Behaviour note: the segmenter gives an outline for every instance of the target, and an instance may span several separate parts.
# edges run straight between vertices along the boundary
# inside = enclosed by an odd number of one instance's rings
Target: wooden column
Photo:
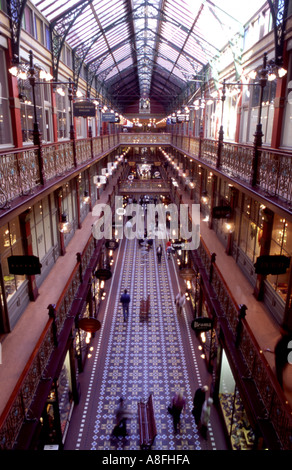
[[[19,92],[17,78],[13,76],[9,73],[7,73],[8,84],[9,96],[9,103],[11,119],[12,128],[13,136],[12,135],[14,146],[19,149],[23,144],[21,122],[21,113],[19,96]],[[12,66],[11,60],[12,54],[11,46],[11,42],[12,41],[8,40],[8,48],[6,51],[6,56],[7,70]]]

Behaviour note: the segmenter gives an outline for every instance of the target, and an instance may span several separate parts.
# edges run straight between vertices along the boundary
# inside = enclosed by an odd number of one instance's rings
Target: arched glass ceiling
[[[127,105],[135,102],[141,97],[153,98],[160,102],[166,111],[170,104],[184,89],[189,81],[201,72],[204,66],[218,56],[223,47],[236,35],[243,35],[243,26],[266,2],[262,0],[248,0],[241,2],[230,0],[85,0],[78,1],[69,0],[32,0],[32,2],[53,26],[55,42],[54,54],[56,55],[56,43],[60,48],[64,39],[79,59],[80,68],[86,63],[90,71],[104,86],[123,112]]]

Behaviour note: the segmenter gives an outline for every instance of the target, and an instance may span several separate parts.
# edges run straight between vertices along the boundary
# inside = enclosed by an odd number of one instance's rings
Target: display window
[[[10,118],[9,101],[9,95],[8,91],[6,69],[7,71],[4,50],[0,48],[0,146],[10,144],[11,146],[12,141],[11,122]]]
[[[237,386],[225,352],[223,349],[222,355],[219,390],[219,401],[226,428],[230,441],[233,450],[250,450],[254,447],[255,441],[255,436],[251,426]]]
[[[10,274],[9,269],[8,262],[8,258],[13,255],[24,255],[23,244],[20,227],[19,219],[17,217],[11,221],[0,228],[0,243],[1,265],[3,280],[4,281],[5,295],[8,302],[21,286],[26,279],[26,275],[18,275]]]
[[[39,202],[33,206],[30,221],[30,226],[32,238],[33,254],[39,257],[40,261],[44,258],[49,251],[57,244],[56,231],[56,208],[49,205],[53,198],[46,197]]]
[[[60,140],[69,138],[70,120],[70,105],[68,97],[68,89],[64,86],[59,86],[56,91],[56,97],[57,119],[57,125],[58,139]]]
[[[71,368],[70,352],[68,350],[58,379],[53,384],[47,399],[46,405],[40,419],[41,429],[39,441],[39,450],[46,448],[45,446],[55,446],[59,449],[61,448],[65,441],[74,405],[73,392],[73,383],[75,380]]]
[[[285,218],[275,214],[274,218],[272,235],[270,251],[270,255],[283,255],[287,257],[292,257],[292,224],[288,222]],[[288,285],[291,267],[284,274],[274,275],[269,275],[267,278],[268,282],[272,285],[273,289],[279,294],[284,301],[286,301],[288,289]]]
[[[244,195],[243,200],[243,205],[239,238],[239,246],[244,253],[249,257],[251,261],[255,262],[257,258],[260,254],[262,231],[262,224],[263,222],[261,214],[261,206],[259,202],[252,199]]]

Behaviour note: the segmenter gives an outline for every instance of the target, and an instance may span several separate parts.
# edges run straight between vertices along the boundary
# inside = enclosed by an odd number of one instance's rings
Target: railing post
[[[56,316],[56,305],[54,304],[50,304],[48,307],[49,313],[49,317],[53,319],[52,325],[52,329],[54,345],[56,348],[58,345],[57,333]]]
[[[214,264],[216,260],[216,253],[212,253],[211,256],[210,272],[209,277],[209,282],[211,285],[213,277],[213,272]]]
[[[240,344],[242,335],[243,327],[242,320],[245,318],[246,314],[247,307],[243,304],[239,305],[240,308],[238,314],[238,323],[236,329],[236,335],[235,344],[236,348],[238,348]]]
[[[68,95],[70,103],[71,111],[71,115],[70,134],[70,139],[72,144],[73,154],[74,167],[76,168],[77,166],[77,161],[76,144],[75,133],[74,122],[74,118],[73,99],[73,86],[74,86],[70,78],[69,81]]]
[[[79,251],[76,255],[77,259],[77,262],[79,263],[79,267],[80,283],[84,282],[83,281],[82,264],[82,259],[81,254]]]
[[[254,188],[258,183],[258,175],[259,171],[260,155],[262,144],[262,138],[263,136],[261,119],[263,99],[263,94],[267,81],[267,53],[264,53],[263,64],[262,68],[260,72],[260,78],[259,82],[260,88],[260,95],[258,116],[258,120],[255,134],[254,135],[254,148],[252,170],[252,177],[251,184]]]

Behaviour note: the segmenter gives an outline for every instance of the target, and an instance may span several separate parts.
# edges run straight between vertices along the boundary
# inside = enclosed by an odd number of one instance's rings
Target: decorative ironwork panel
[[[22,395],[18,394],[3,425],[0,430],[0,450],[11,450],[15,443],[16,439],[21,427],[23,421],[25,417],[23,409],[21,396]]]
[[[98,137],[93,139],[93,153],[94,157],[98,156],[102,152],[101,139],[102,138]]]
[[[171,135],[169,134],[146,134],[127,133],[123,134],[120,134],[120,144],[130,144],[134,145],[136,144],[145,145],[158,144],[163,145],[167,145],[171,143]]]
[[[76,143],[76,147],[77,163],[80,164],[85,162],[91,159],[91,149],[90,140],[86,139],[81,139],[83,140],[77,140]]]
[[[190,154],[194,155],[196,157],[200,156],[199,155],[199,139],[195,138],[191,138],[190,141]]]
[[[214,165],[215,167],[217,160],[217,154],[218,142],[216,141],[208,140],[204,140],[202,144],[202,156],[201,156],[203,160]]]

